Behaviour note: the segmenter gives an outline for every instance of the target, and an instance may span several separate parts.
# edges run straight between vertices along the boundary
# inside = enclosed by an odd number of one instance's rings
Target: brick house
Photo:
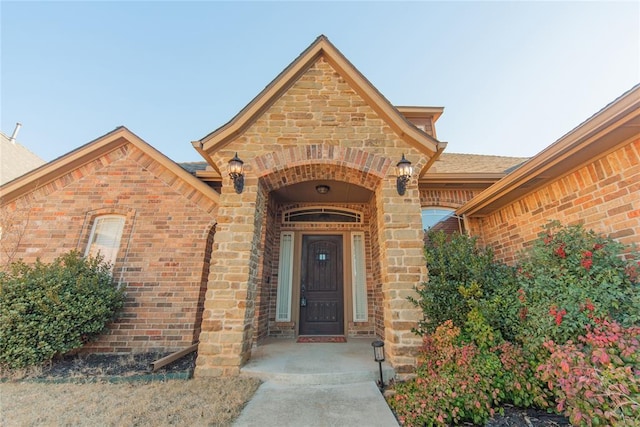
[[[192,144],[205,161],[177,165],[123,126],[1,187],[0,194],[3,213],[3,250],[13,258],[48,261],[70,249],[110,255],[115,279],[128,289],[124,313],[99,340],[87,346],[86,351],[115,352],[180,349],[199,341],[196,376],[235,375],[250,356],[250,348],[270,336],[293,338],[300,335],[336,335],[384,338],[387,358],[400,375],[411,371],[420,339],[410,331],[422,314],[407,301],[415,285],[429,279],[423,257],[423,227],[433,225],[478,235],[484,244],[495,246],[498,256],[507,262],[532,239],[548,219],[580,223],[628,242],[640,241],[640,86],[637,86],[532,159],[442,153],[447,145],[437,139],[435,126],[443,107],[395,107],[322,35],[228,123]],[[233,180],[229,172],[230,160],[243,160],[241,174]],[[411,162],[411,173],[404,180],[399,177],[405,159]]]

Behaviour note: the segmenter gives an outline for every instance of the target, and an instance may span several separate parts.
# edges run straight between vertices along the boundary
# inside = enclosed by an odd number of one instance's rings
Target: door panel
[[[300,321],[299,335],[342,335],[344,331],[343,260],[342,235],[302,235],[302,247]]]

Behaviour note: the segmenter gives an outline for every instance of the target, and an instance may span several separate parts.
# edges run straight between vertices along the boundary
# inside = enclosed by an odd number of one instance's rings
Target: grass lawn
[[[257,389],[259,380],[235,377],[183,380],[171,380],[164,382],[137,382],[113,384],[109,383],[60,384],[17,382],[0,383],[0,426],[40,426],[44,425],[67,426],[161,426],[165,425],[186,426],[228,426],[239,415],[241,410]]]

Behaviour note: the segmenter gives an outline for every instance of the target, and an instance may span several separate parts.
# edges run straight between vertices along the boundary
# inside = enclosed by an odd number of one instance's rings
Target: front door
[[[300,300],[300,316],[299,335],[342,335],[344,331],[343,270],[343,248],[341,235],[302,235],[302,254]]]

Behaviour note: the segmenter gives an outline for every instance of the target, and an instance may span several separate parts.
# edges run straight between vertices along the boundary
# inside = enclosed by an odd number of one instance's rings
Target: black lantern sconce
[[[229,175],[233,181],[235,190],[237,194],[242,193],[244,185],[244,179],[243,166],[244,162],[239,158],[236,151],[235,156],[229,161],[228,166]]]
[[[397,171],[397,190],[399,195],[404,195],[405,193],[407,184],[411,178],[413,171],[411,162],[407,160],[403,153],[402,158],[396,165]]]
[[[383,391],[385,386],[384,384],[382,367],[382,363],[385,359],[384,352],[384,341],[377,340],[371,343],[374,353],[374,359],[379,365],[379,372],[380,378],[378,382],[378,386],[381,391]]]

